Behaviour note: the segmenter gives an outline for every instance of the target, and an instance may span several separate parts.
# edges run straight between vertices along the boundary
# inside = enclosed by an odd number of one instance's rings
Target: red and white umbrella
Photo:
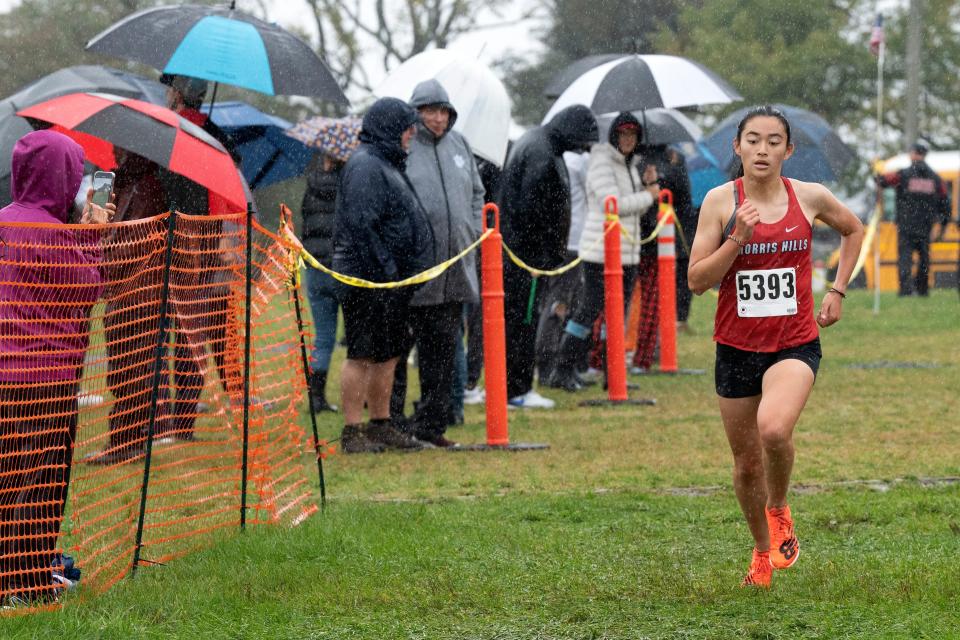
[[[89,161],[102,169],[111,170],[117,166],[113,147],[118,147],[142,156],[171,171],[194,181],[225,200],[239,212],[246,211],[246,196],[241,178],[231,156],[219,142],[202,129],[167,108],[138,100],[102,93],[73,93],[37,104],[19,111],[17,115],[52,124],[55,129],[74,139],[82,146]]]

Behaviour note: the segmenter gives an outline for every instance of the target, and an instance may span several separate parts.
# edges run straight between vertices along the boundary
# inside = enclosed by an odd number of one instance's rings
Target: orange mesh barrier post
[[[509,442],[507,410],[506,363],[502,250],[502,236],[500,232],[498,207],[490,202],[483,209],[483,231],[494,230],[483,242],[481,248],[482,302],[485,380],[486,390],[487,443],[491,446],[507,446]]]
[[[604,312],[607,328],[607,365],[608,399],[613,402],[628,400],[627,389],[625,353],[623,279],[623,271],[621,261],[621,239],[617,200],[615,196],[608,196],[604,202],[605,213],[604,232],[604,282],[605,304]]]
[[[298,242],[270,233],[242,213],[219,217],[170,214],[108,225],[0,224],[0,599],[15,596],[38,609],[58,601],[66,580],[77,578],[72,565],[82,568],[80,599],[100,592],[138,568],[164,562],[211,543],[239,525],[242,476],[243,388],[247,384],[248,451],[247,524],[298,523],[318,510],[308,471],[316,452],[300,422],[305,389],[298,353],[300,335],[289,299],[290,257]],[[246,304],[245,259],[248,238],[251,249],[251,296]],[[163,303],[165,256],[170,249],[168,304]],[[246,336],[252,341],[248,375],[241,366]],[[164,308],[172,330],[160,340]],[[249,309],[249,330],[241,322]]]
[[[676,280],[675,215],[673,207],[673,194],[669,189],[663,189],[660,194],[660,204],[658,212],[658,220],[663,220],[664,224],[658,237],[658,279],[660,350],[660,371],[664,373],[674,373],[678,372],[676,332]]]
[[[302,307],[299,290],[300,277],[299,268],[300,257],[292,258],[290,281],[290,297],[293,302],[297,325],[302,367],[306,388],[309,390],[310,386],[309,380],[310,374],[309,360],[307,352],[307,338],[303,318]],[[323,465],[324,453],[319,436],[316,412],[311,395],[308,390],[306,400],[312,430],[313,442],[318,471],[321,511],[326,509],[326,490]],[[281,231],[289,230],[292,219],[292,213],[285,204],[281,204]],[[281,236],[293,234],[286,234],[282,233]]]
[[[241,530],[245,529],[246,524],[249,470],[250,375],[250,358],[252,342],[251,327],[251,312],[253,260],[252,255],[253,248],[252,241],[253,230],[252,225],[253,215],[252,204],[248,203],[246,214],[245,253],[245,303],[244,348],[243,425],[241,471],[241,491],[240,524]]]
[[[154,361],[148,423],[147,430],[143,474],[138,520],[131,572],[131,576],[135,575],[140,564],[143,534],[152,457],[152,450],[156,432],[163,361],[167,342],[169,294],[171,275],[173,241],[177,218],[176,214],[167,217],[167,245],[164,252],[164,267],[162,273],[162,284],[159,307],[158,331],[156,341],[156,353]]]

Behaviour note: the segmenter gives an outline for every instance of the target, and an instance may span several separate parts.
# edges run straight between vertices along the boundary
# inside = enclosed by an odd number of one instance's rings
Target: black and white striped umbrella
[[[552,106],[543,120],[547,122],[560,110],[575,104],[587,105],[597,115],[662,107],[670,108],[727,103],[743,99],[738,92],[715,73],[699,63],[678,56],[662,55],[627,55],[599,65],[582,74],[567,87]]]

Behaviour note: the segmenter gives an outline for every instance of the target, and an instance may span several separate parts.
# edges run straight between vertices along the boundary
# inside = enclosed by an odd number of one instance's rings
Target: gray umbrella
[[[79,92],[101,92],[135,98],[158,104],[164,104],[166,87],[154,81],[129,73],[107,67],[94,65],[81,65],[58,70],[33,82],[14,94],[0,101],[0,208],[10,202],[10,164],[13,147],[18,139],[34,129],[25,119],[15,115],[18,110],[58,97]]]

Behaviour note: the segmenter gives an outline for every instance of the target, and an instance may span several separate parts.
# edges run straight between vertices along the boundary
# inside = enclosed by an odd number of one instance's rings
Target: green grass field
[[[549,451],[518,453],[428,452],[371,456],[336,456],[325,462],[330,500],[327,512],[294,529],[264,528],[224,537],[217,546],[162,567],[149,567],[102,596],[72,599],[63,611],[0,620],[1,638],[538,638],[960,638],[960,422],[959,417],[960,311],[956,291],[936,291],[930,299],[883,297],[880,316],[874,316],[869,293],[851,292],[841,324],[822,333],[825,356],[815,390],[796,432],[797,457],[791,501],[804,553],[795,568],[776,574],[769,593],[738,588],[752,545],[730,487],[730,457],[718,418],[712,384],[711,297],[695,300],[692,323],[698,334],[680,337],[680,366],[707,370],[707,375],[633,378],[640,386],[632,395],[657,398],[657,406],[584,410],[576,401],[602,393],[555,394],[561,406],[553,412],[510,413],[512,441],[550,443]],[[463,443],[484,440],[483,410],[468,407],[467,425],[449,432]],[[321,434],[333,438],[339,431],[338,416],[323,416]]]

